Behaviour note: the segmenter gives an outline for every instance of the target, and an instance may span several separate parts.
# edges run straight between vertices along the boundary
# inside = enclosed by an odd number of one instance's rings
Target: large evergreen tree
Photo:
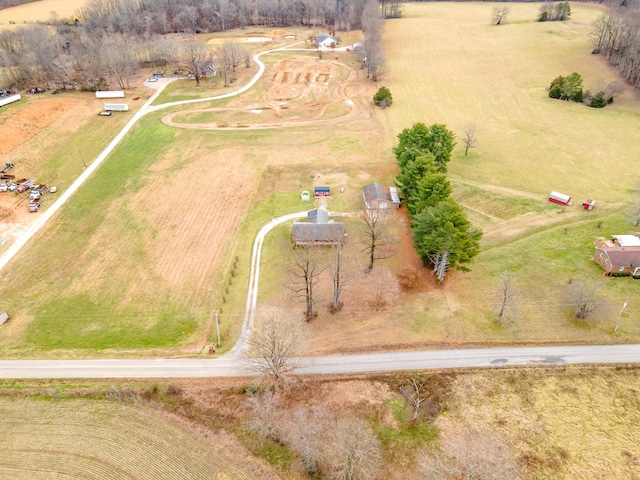
[[[461,206],[451,199],[447,199],[432,207],[428,207],[412,218],[412,228],[415,248],[419,255],[426,261],[432,264],[437,273],[444,261],[444,272],[449,266],[465,272],[469,270],[465,265],[471,262],[479,252],[479,241],[482,235],[481,231],[473,229]],[[441,282],[444,277],[444,273],[439,278]]]
[[[455,134],[447,129],[445,125],[438,124],[434,124],[428,127],[423,123],[415,123],[411,129],[405,129],[398,135],[399,143],[393,150],[401,169],[403,169],[405,164],[422,154],[429,153],[433,155],[439,172],[446,173],[448,163],[450,159],[452,151],[455,145]]]

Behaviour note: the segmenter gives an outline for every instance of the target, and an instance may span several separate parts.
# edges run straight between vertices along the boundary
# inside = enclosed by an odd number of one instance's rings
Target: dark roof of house
[[[344,237],[344,223],[339,222],[333,223],[316,223],[294,222],[292,231],[293,237],[296,243],[304,242],[313,243],[340,243]]]
[[[315,38],[318,43],[322,42],[328,39],[337,40],[337,37],[334,37],[326,33],[324,33],[322,34],[315,37],[317,38]]]
[[[400,201],[397,194],[397,190],[395,188],[386,186],[380,183],[373,183],[368,185],[363,186],[363,190],[365,199],[368,202],[375,200],[381,200],[394,202],[399,203]]]
[[[307,222],[310,223],[323,224],[329,222],[329,214],[326,210],[319,208],[307,211]]]
[[[608,254],[612,267],[618,267],[624,266],[627,267],[640,267],[640,247],[616,247],[602,246],[597,248],[604,251]]]

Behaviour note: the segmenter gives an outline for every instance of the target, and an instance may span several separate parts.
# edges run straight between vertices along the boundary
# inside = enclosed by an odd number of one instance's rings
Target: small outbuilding
[[[595,200],[587,199],[586,201],[582,203],[584,210],[589,210],[589,211],[593,210],[593,209],[595,205]]]
[[[367,209],[397,209],[400,205],[400,199],[396,187],[386,186],[380,183],[372,183],[363,187],[363,192],[364,202]]]
[[[5,311],[0,311],[0,325],[2,325],[8,321],[9,317],[7,312]]]
[[[330,187],[328,186],[318,186],[314,188],[314,198],[319,199],[317,198],[330,197]]]
[[[571,197],[572,196],[568,195],[558,192],[554,191],[552,191],[549,196],[549,201],[559,204],[564,205],[570,205]]]

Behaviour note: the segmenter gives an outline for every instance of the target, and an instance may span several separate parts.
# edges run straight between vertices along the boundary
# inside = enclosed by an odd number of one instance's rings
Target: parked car
[[[97,114],[100,116],[111,116],[113,112],[108,110],[106,111],[102,111]]]
[[[158,77],[153,76],[148,79],[148,82],[156,82],[158,81]]]
[[[32,212],[38,212],[38,209],[41,207],[42,203],[41,199],[34,199],[36,200],[32,200],[29,205],[29,211]]]
[[[8,187],[9,187],[6,183],[2,183],[1,185],[0,183],[0,192],[4,192],[8,191]]]

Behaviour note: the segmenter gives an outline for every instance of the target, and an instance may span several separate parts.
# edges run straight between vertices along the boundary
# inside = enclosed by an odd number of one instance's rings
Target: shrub
[[[389,89],[383,86],[378,91],[373,98],[375,105],[379,106],[384,109],[392,104],[392,95]]]
[[[603,91],[601,91],[591,98],[589,105],[589,106],[593,108],[603,108],[607,105],[607,100],[605,99],[605,95]]]
[[[575,72],[566,77],[558,76],[552,81],[549,88],[549,97],[558,99],[567,100],[579,103],[582,103],[584,99],[583,90],[583,82],[582,77],[577,73]]]

